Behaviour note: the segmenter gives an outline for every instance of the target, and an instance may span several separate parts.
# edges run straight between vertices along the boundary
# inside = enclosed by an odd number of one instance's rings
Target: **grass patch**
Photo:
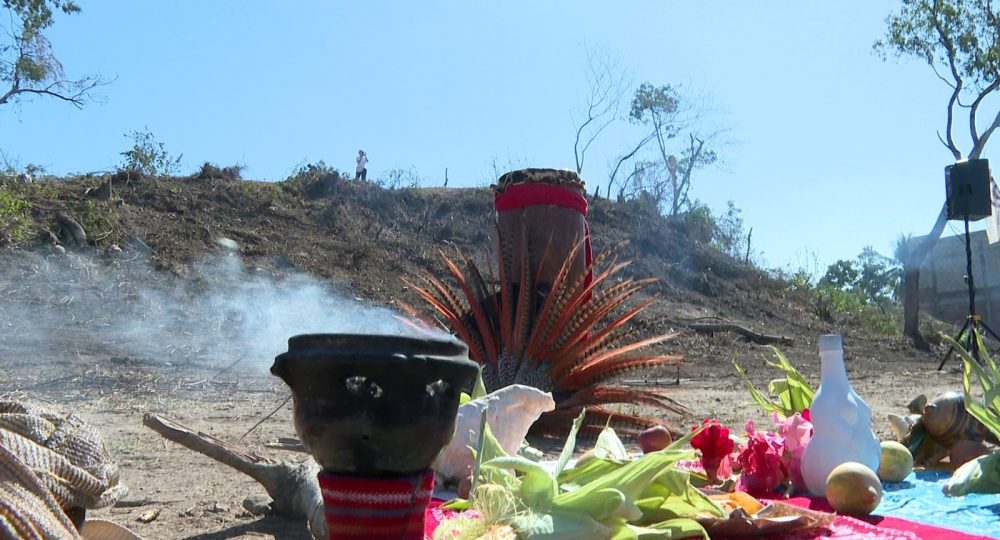
[[[33,228],[33,221],[31,217],[31,203],[27,196],[18,189],[7,185],[0,185],[0,244],[23,241],[29,236]]]

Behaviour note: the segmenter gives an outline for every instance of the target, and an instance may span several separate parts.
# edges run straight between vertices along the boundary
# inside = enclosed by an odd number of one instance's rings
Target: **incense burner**
[[[336,334],[309,334],[290,337],[288,351],[276,357],[271,372],[286,382],[292,390],[295,428],[302,442],[327,473],[372,478],[384,478],[418,474],[427,469],[452,436],[461,391],[471,388],[479,367],[467,358],[468,348],[460,341],[393,336]]]

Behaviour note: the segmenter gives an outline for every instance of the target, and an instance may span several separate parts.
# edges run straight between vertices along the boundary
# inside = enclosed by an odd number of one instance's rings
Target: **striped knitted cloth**
[[[425,511],[430,501],[434,483],[434,471],[429,470],[411,477],[379,478],[367,478],[335,475],[320,471],[318,477],[324,503],[330,540],[423,540]]]
[[[127,489],[120,481],[118,468],[98,431],[75,414],[62,415],[33,404],[14,400],[0,400],[0,444],[38,475],[40,480],[64,510],[102,508],[113,504],[127,493]]]
[[[80,540],[79,534],[41,479],[10,450],[0,444],[0,540]]]

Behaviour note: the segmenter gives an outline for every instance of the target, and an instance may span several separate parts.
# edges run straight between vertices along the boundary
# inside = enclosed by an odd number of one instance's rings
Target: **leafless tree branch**
[[[930,66],[935,75],[942,81],[950,88],[955,88],[955,84],[950,80],[943,76],[938,69],[937,66],[932,63],[929,63]]]
[[[933,26],[938,35],[939,42],[945,48],[947,55],[951,75],[954,82],[953,90],[948,103],[947,111],[946,134],[946,146],[952,153],[956,160],[961,159],[962,155],[960,151],[955,144],[952,134],[954,114],[954,107],[957,102],[963,87],[963,80],[958,70],[956,63],[956,53],[955,48],[948,34],[945,30],[938,16],[937,3],[935,3],[935,8],[931,16]]]
[[[19,80],[15,79],[11,88],[0,97],[0,105],[7,104],[13,97],[21,95],[40,95],[52,97],[68,102],[80,110],[90,97],[90,92],[98,87],[109,83],[94,77],[68,83],[53,83],[43,88],[19,88]],[[72,92],[64,92],[57,89],[69,86]]]
[[[618,119],[628,84],[628,77],[621,65],[620,61],[608,54],[587,48],[587,77],[590,93],[587,99],[586,119],[577,127],[574,144],[574,154],[577,174],[582,173],[586,153],[594,142],[608,126]]]
[[[640,150],[654,138],[655,134],[651,133],[640,140],[634,148],[629,152],[620,157],[610,175],[608,187],[608,193],[610,194],[614,184],[618,172],[623,164],[634,157]]]
[[[977,115],[979,107],[984,99],[990,94],[1000,87],[1000,79],[998,79],[982,90],[971,105],[969,115],[970,129],[973,147],[970,157],[976,158],[980,155],[985,144],[985,140],[981,146],[980,141],[983,139],[988,139],[997,126],[1000,121],[1000,113],[999,111],[996,118],[989,128],[980,135],[977,131]]]
[[[680,211],[689,201],[688,194],[690,187],[691,177],[694,170],[698,164],[705,145],[705,141],[689,133],[689,157],[686,163],[679,182],[675,183],[675,191],[673,197],[673,215],[677,215]]]
[[[978,159],[985,148],[986,143],[995,130],[1000,126],[1000,112],[999,110],[996,116],[988,128],[981,134],[969,157],[972,159]]]

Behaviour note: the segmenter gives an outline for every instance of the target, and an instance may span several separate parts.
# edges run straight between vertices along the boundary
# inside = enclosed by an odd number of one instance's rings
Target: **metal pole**
[[[965,244],[967,263],[967,282],[969,294],[969,308],[968,333],[966,337],[967,349],[978,362],[979,354],[977,334],[978,332],[978,319],[975,307],[975,285],[973,273],[971,243],[968,214],[964,215],[965,240]]]

